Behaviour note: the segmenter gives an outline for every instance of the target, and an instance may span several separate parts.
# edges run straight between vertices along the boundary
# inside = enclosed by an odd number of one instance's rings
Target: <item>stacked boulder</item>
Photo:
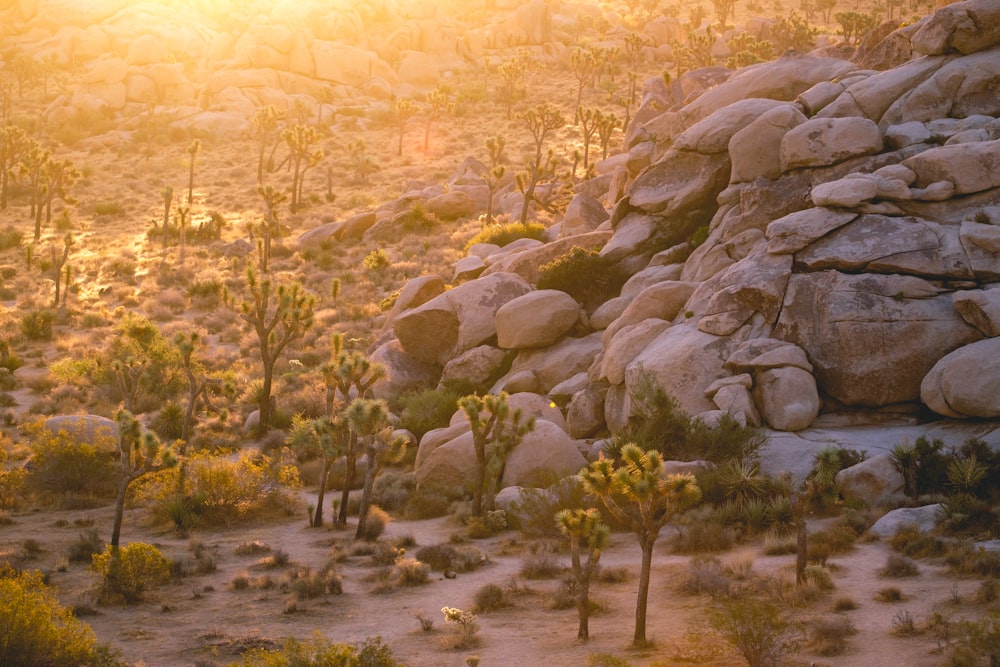
[[[861,421],[879,421],[879,413],[915,415],[928,409],[949,418],[1000,418],[1000,99],[994,92],[1000,80],[1000,34],[981,20],[996,13],[995,2],[969,0],[953,4],[885,39],[906,40],[917,57],[886,72],[862,69],[849,61],[800,53],[714,77],[715,85],[679,104],[661,82],[653,85],[627,134],[627,157],[617,161],[613,178],[623,185],[621,198],[609,188],[578,188],[610,212],[610,219],[563,226],[557,240],[513,250],[452,293],[484,289],[475,336],[464,307],[443,305],[450,296],[397,315],[389,325],[403,351],[440,371],[470,355],[492,362],[494,372],[512,355],[514,363],[492,388],[528,392],[566,405],[566,432],[574,438],[591,438],[626,426],[634,411],[632,395],[649,377],[677,399],[682,409],[707,421],[727,412],[739,421],[785,432],[810,428],[822,413],[843,413]],[[591,310],[536,285],[539,267],[575,246],[599,248],[602,257],[633,277],[619,296]],[[593,210],[592,201],[579,200],[577,209]],[[489,285],[512,285],[501,295]]]

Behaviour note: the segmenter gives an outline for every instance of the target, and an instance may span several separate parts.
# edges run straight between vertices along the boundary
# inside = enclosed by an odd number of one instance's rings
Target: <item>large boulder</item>
[[[869,532],[882,538],[890,538],[903,528],[915,527],[921,532],[930,532],[935,528],[941,519],[942,513],[942,505],[937,503],[914,508],[910,507],[900,508],[890,511],[877,520],[869,530]]]
[[[818,415],[820,403],[815,380],[811,374],[799,368],[789,366],[767,370],[756,374],[753,393],[758,410],[765,422],[772,428],[779,431],[798,431],[809,427]]]
[[[545,347],[554,343],[571,329],[579,318],[580,309],[575,299],[564,292],[557,290],[537,290],[512,300],[498,309],[495,318],[498,346],[505,349],[521,349]]]
[[[72,438],[82,443],[95,444],[101,441],[106,441],[111,444],[115,444],[118,437],[118,427],[117,422],[111,419],[97,415],[58,415],[47,418],[44,423],[46,429],[56,436],[62,431]]]
[[[752,182],[757,178],[776,180],[783,172],[780,149],[783,138],[788,131],[806,121],[806,117],[796,106],[789,104],[781,104],[762,113],[748,125],[740,129],[731,137],[728,148],[732,164],[730,182],[735,183],[745,183]]]
[[[506,273],[493,273],[456,287],[411,310],[404,312],[394,322],[393,329],[403,349],[417,360],[425,363],[443,365],[460,353],[489,341],[496,334],[495,319],[497,310],[506,303],[531,291],[531,287],[519,276]]]
[[[955,195],[969,194],[1000,187],[1000,140],[941,146],[930,149],[904,160],[903,164],[917,174],[916,187],[926,187],[930,184],[947,180],[955,185]]]
[[[597,198],[582,192],[575,195],[566,209],[560,229],[560,237],[566,237],[596,231],[598,227],[609,219],[609,214]]]
[[[986,290],[964,290],[953,293],[952,300],[955,308],[965,321],[978,330],[986,337],[995,337],[1000,336],[1000,288],[994,287]]]
[[[990,0],[968,0],[943,7],[929,17],[920,22],[919,26],[910,41],[915,52],[927,55],[936,55],[956,51],[963,54],[969,54],[1000,43],[1000,6]]]
[[[874,505],[878,502],[890,496],[902,493],[904,486],[904,479],[893,463],[891,455],[887,454],[879,454],[838,472],[834,480],[845,498],[857,498],[870,505]]]
[[[546,393],[560,383],[581,372],[586,372],[596,356],[601,352],[602,347],[600,331],[580,338],[565,338],[555,345],[545,348],[520,351],[512,366],[511,375],[530,370],[538,382],[537,389],[538,393]]]
[[[510,454],[505,465],[501,486],[520,486],[543,487],[549,486],[563,477],[576,473],[587,464],[575,442],[563,429],[541,418],[535,422],[534,430],[525,435],[522,441]]]
[[[460,354],[446,363],[441,375],[440,384],[445,385],[451,382],[463,381],[471,383],[475,386],[482,386],[490,381],[502,367],[506,355],[504,351],[489,345],[475,347]]]
[[[432,450],[415,469],[416,488],[422,492],[435,493],[452,497],[461,495],[471,490],[478,466],[471,431],[467,431],[452,440],[442,444]]]
[[[611,384],[620,384],[624,382],[626,366],[650,343],[672,325],[669,321],[653,317],[639,321],[635,324],[622,327],[610,338],[605,346],[601,359],[598,379],[605,380]]]
[[[968,344],[955,350],[938,360],[923,379],[920,389],[921,398],[926,405],[939,414],[950,417],[995,419],[1000,417],[1000,338],[996,337]]]
[[[877,124],[867,118],[855,117],[844,118],[814,118],[801,123],[790,129],[781,139],[780,152],[782,172],[804,167],[814,167],[832,165],[850,158],[877,153],[883,149],[882,134]]]
[[[518,252],[509,252],[488,259],[489,267],[484,271],[484,275],[490,275],[496,272],[506,272],[518,275],[528,282],[534,284],[538,281],[541,267],[567,254],[577,247],[587,250],[596,250],[602,248],[612,237],[612,232],[603,230],[574,235],[544,244],[536,241],[531,247]]]
[[[981,338],[981,334],[962,320],[952,306],[950,297],[930,282],[911,276],[865,274],[851,275],[831,270],[804,274],[793,274],[789,281],[783,306],[773,336],[802,347],[815,369],[814,373],[821,392],[846,405],[876,407],[919,400],[921,381],[937,360],[952,350]]]
[[[391,398],[406,392],[434,387],[439,381],[440,369],[433,365],[418,360],[404,350],[397,340],[390,340],[377,348],[370,356],[371,361],[385,367],[386,375],[372,386],[373,394],[381,398]]]

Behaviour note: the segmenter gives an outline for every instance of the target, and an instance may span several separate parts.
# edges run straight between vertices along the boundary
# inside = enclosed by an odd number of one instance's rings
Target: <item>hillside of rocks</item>
[[[767,427],[779,443],[832,425],[925,424],[946,429],[957,423],[997,445],[1000,390],[1000,7],[989,1],[954,3],[863,48],[854,62],[815,53],[787,53],[778,60],[733,71],[716,68],[692,71],[671,82],[651,81],[627,134],[625,152],[600,164],[600,176],[579,185],[565,216],[546,242],[521,240],[507,247],[473,246],[456,275],[467,280],[448,290],[439,277],[417,278],[403,287],[374,356],[391,368],[385,392],[430,385],[458,377],[483,380],[500,369],[507,351],[517,353],[510,369],[491,389],[507,391],[541,418],[536,454],[550,456],[557,472],[574,473],[592,441],[626,425],[633,411],[631,395],[644,375],[650,375],[690,413],[712,421],[727,411],[742,422]],[[630,277],[618,295],[587,309],[563,292],[537,289],[539,268],[577,247],[591,249]],[[457,418],[451,427],[424,436],[417,459],[417,481],[428,485],[462,473],[461,459],[471,456],[470,438]],[[513,455],[504,483],[518,484],[518,463]],[[883,449],[896,444],[882,431]],[[553,407],[565,403],[565,416]]]

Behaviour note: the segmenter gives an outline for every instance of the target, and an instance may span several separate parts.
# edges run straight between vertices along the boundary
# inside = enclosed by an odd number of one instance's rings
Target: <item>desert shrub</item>
[[[826,591],[834,589],[831,573],[827,568],[820,565],[811,564],[806,566],[803,575],[805,581],[813,583],[821,590]]]
[[[943,452],[945,443],[939,439],[928,440],[925,436],[920,436],[912,444],[905,442],[894,446],[890,454],[894,465],[903,476],[905,494],[915,500],[922,494],[942,492],[946,490],[948,460]]]
[[[968,542],[953,544],[944,557],[945,562],[953,572],[961,574],[972,574],[984,577],[1000,577],[1000,553],[979,548]]]
[[[852,598],[848,596],[841,596],[834,601],[833,608],[834,611],[839,612],[852,611],[858,608],[857,602]]]
[[[710,623],[737,651],[746,661],[749,667],[765,667],[775,664],[792,649],[792,631],[788,622],[782,617],[778,608],[770,603],[751,598],[726,600],[710,612]]]
[[[690,511],[681,517],[680,522],[682,529],[673,540],[672,545],[673,550],[679,553],[695,554],[725,551],[731,548],[737,539],[734,530],[722,523],[711,507],[702,507]]]
[[[794,535],[788,535],[778,536],[769,534],[764,537],[763,553],[770,556],[794,554],[797,552],[797,541]]]
[[[471,516],[466,519],[466,534],[473,539],[485,539],[493,536],[507,528],[506,512],[503,510],[489,510],[482,516]]]
[[[919,569],[913,561],[905,557],[895,554],[890,554],[887,559],[885,566],[877,571],[880,576],[892,578],[900,578],[917,576],[919,573]]]
[[[494,611],[507,607],[510,603],[503,588],[494,583],[488,583],[479,588],[474,595],[474,610],[479,613]]]
[[[539,223],[528,223],[524,224],[518,223],[494,224],[487,226],[469,240],[465,248],[466,252],[474,245],[479,243],[492,244],[503,247],[514,241],[524,238],[529,238],[539,240],[544,240],[545,226]]]
[[[152,429],[163,439],[167,441],[171,441],[180,438],[183,433],[183,428],[185,416],[185,409],[178,403],[174,401],[167,401],[158,412],[151,425]]]
[[[508,517],[513,519],[522,534],[528,537],[562,540],[563,536],[553,519],[556,514],[563,510],[582,509],[585,505],[585,492],[577,476],[570,476],[545,489],[523,488],[518,499],[513,505]]]
[[[55,312],[47,308],[32,309],[24,313],[21,318],[21,330],[23,334],[27,339],[35,341],[46,341],[51,340],[53,331],[53,326],[55,319]]]
[[[127,545],[116,550],[109,545],[104,552],[93,556],[93,567],[102,578],[101,599],[106,602],[121,600],[128,604],[132,604],[141,600],[145,591],[149,588],[165,583],[170,579],[172,563],[155,546],[138,542]]]
[[[845,651],[847,638],[857,633],[857,629],[849,618],[839,616],[832,618],[819,618],[812,621],[809,626],[809,644],[812,652],[824,656],[840,655]]]
[[[721,563],[717,558],[692,558],[689,564],[688,575],[680,584],[680,591],[690,594],[706,594],[716,597],[724,597],[730,594],[733,584],[727,576]]]
[[[293,466],[282,465],[267,456],[244,451],[238,457],[214,456],[205,452],[198,452],[187,457],[183,465],[154,474],[140,481],[136,494],[138,499],[149,507],[155,518],[172,522],[171,511],[177,508],[178,499],[188,499],[190,515],[197,525],[209,526],[228,525],[254,517],[271,516],[277,511],[286,514],[294,509],[293,489],[299,485],[297,472]]]
[[[111,259],[103,266],[102,270],[108,278],[121,281],[130,284],[135,283],[135,275],[137,267],[135,261],[126,257],[116,257]]]
[[[404,393],[399,400],[401,410],[400,417],[400,426],[410,431],[419,439],[430,430],[448,425],[452,415],[456,412],[458,399],[472,392],[473,387],[461,387],[455,386],[432,389],[417,390]]]
[[[429,580],[430,566],[416,559],[403,557],[396,560],[393,570],[392,578],[395,585],[400,586],[414,586],[426,584]]]
[[[418,520],[434,518],[446,515],[449,510],[451,502],[447,497],[442,494],[417,490],[409,496],[403,515],[409,520]]]
[[[9,455],[5,449],[0,448],[0,512],[14,509],[21,504],[28,475],[28,470],[22,466],[14,465],[7,467],[6,462]]]
[[[301,641],[290,638],[286,640],[280,649],[254,648],[244,653],[239,662],[233,663],[234,667],[298,667],[304,665],[319,665],[335,667],[396,667],[398,664],[392,656],[391,650],[379,636],[367,638],[360,646],[344,643],[333,643],[318,634],[312,640]]]
[[[456,545],[445,543],[421,547],[416,553],[417,559],[427,564],[435,571],[442,571],[451,570],[457,572],[463,572],[472,571],[484,563],[486,559],[485,555],[479,548],[472,545]]]
[[[23,240],[23,233],[15,228],[11,225],[7,225],[0,230],[0,251],[18,247],[20,246]]]
[[[630,667],[631,663],[627,660],[608,653],[594,653],[587,656],[587,667]]]
[[[553,550],[549,544],[544,543],[532,545],[528,552],[522,559],[520,571],[521,576],[527,579],[549,579],[560,575],[565,568],[559,562]]]
[[[389,267],[391,263],[388,255],[384,249],[379,248],[369,252],[362,260],[362,265],[364,269],[371,272],[375,272],[383,270]]]
[[[120,217],[124,215],[125,211],[123,204],[119,201],[103,201],[99,202],[95,202],[92,207],[94,214],[98,216]]]
[[[990,578],[981,582],[978,588],[976,597],[980,601],[987,604],[996,601],[1000,596],[1000,581],[994,578]]]
[[[441,609],[446,623],[454,624],[456,632],[454,648],[469,648],[479,645],[479,639],[477,635],[479,629],[478,618],[474,613],[451,607],[445,607]]]
[[[921,532],[918,526],[910,524],[901,526],[889,540],[889,544],[893,549],[910,558],[917,558],[938,557],[944,555],[947,550],[947,545],[941,540]]]
[[[885,587],[876,592],[874,599],[879,602],[892,603],[902,601],[904,598],[900,589],[896,587]]]
[[[343,593],[343,577],[332,568],[325,568],[314,572],[309,567],[291,572],[286,588],[300,599],[309,599],[323,596],[328,594],[339,595]]]
[[[982,665],[995,665],[1000,663],[1000,615],[995,611],[988,615],[976,620],[967,620],[957,624],[953,631],[956,640],[952,645],[952,651],[946,664],[950,667],[978,667]]]
[[[369,508],[364,532],[359,537],[368,542],[375,542],[381,535],[391,520],[390,515],[384,510],[376,505],[369,506]]]
[[[616,265],[600,255],[598,250],[587,251],[579,247],[575,247],[566,254],[539,268],[538,289],[555,289],[565,292],[586,307],[592,307],[619,293],[627,277]]]
[[[65,505],[67,497],[76,495],[107,499],[113,498],[116,492],[119,470],[115,455],[116,444],[111,436],[94,437],[93,442],[81,442],[64,430],[54,434],[40,422],[33,422],[22,429],[23,436],[30,442],[33,453],[26,481],[27,488],[46,497],[55,494]]]
[[[707,460],[721,465],[731,461],[753,461],[767,440],[766,435],[754,428],[740,425],[733,417],[726,415],[714,426],[708,426],[702,420],[692,418],[681,409],[677,401],[657,385],[651,373],[643,371],[631,395],[636,409],[636,415],[628,427],[614,436],[605,449],[606,456],[615,457],[626,443],[632,442],[644,449],[654,449],[660,452],[665,460]]]
[[[413,472],[405,472],[397,470],[386,470],[375,479],[372,491],[372,503],[390,512],[401,512],[405,510],[409,499],[416,487],[415,476]]]
[[[915,620],[908,610],[899,610],[894,615],[892,620],[893,634],[900,636],[911,636],[919,633]]]
[[[68,559],[72,562],[92,562],[93,555],[99,553],[103,550],[105,542],[100,538],[97,529],[90,529],[80,534],[76,540],[70,543],[68,550]]]
[[[71,611],[61,606],[56,597],[43,582],[43,576],[37,572],[16,573],[8,570],[0,572],[0,627],[4,628],[0,636],[0,664],[24,667],[57,667],[108,666],[122,664],[108,648],[98,644],[92,629],[75,618]]]

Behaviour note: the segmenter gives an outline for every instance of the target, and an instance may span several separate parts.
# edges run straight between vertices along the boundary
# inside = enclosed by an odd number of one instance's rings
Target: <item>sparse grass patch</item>
[[[857,602],[852,598],[848,596],[840,596],[834,601],[833,608],[834,612],[841,612],[852,611],[858,608]]]
[[[474,595],[474,611],[481,613],[498,610],[511,605],[504,589],[496,584],[488,583],[479,588]]]
[[[893,634],[899,636],[911,636],[921,633],[913,617],[908,610],[899,610],[894,615],[892,620]]]
[[[522,559],[520,572],[521,576],[527,579],[549,579],[560,575],[565,568],[559,562],[551,546],[545,543],[531,545],[528,552]]]
[[[826,617],[813,620],[809,626],[809,643],[811,651],[817,655],[828,656],[840,655],[845,653],[847,638],[857,633],[857,629],[849,618],[843,616],[831,617]]]

